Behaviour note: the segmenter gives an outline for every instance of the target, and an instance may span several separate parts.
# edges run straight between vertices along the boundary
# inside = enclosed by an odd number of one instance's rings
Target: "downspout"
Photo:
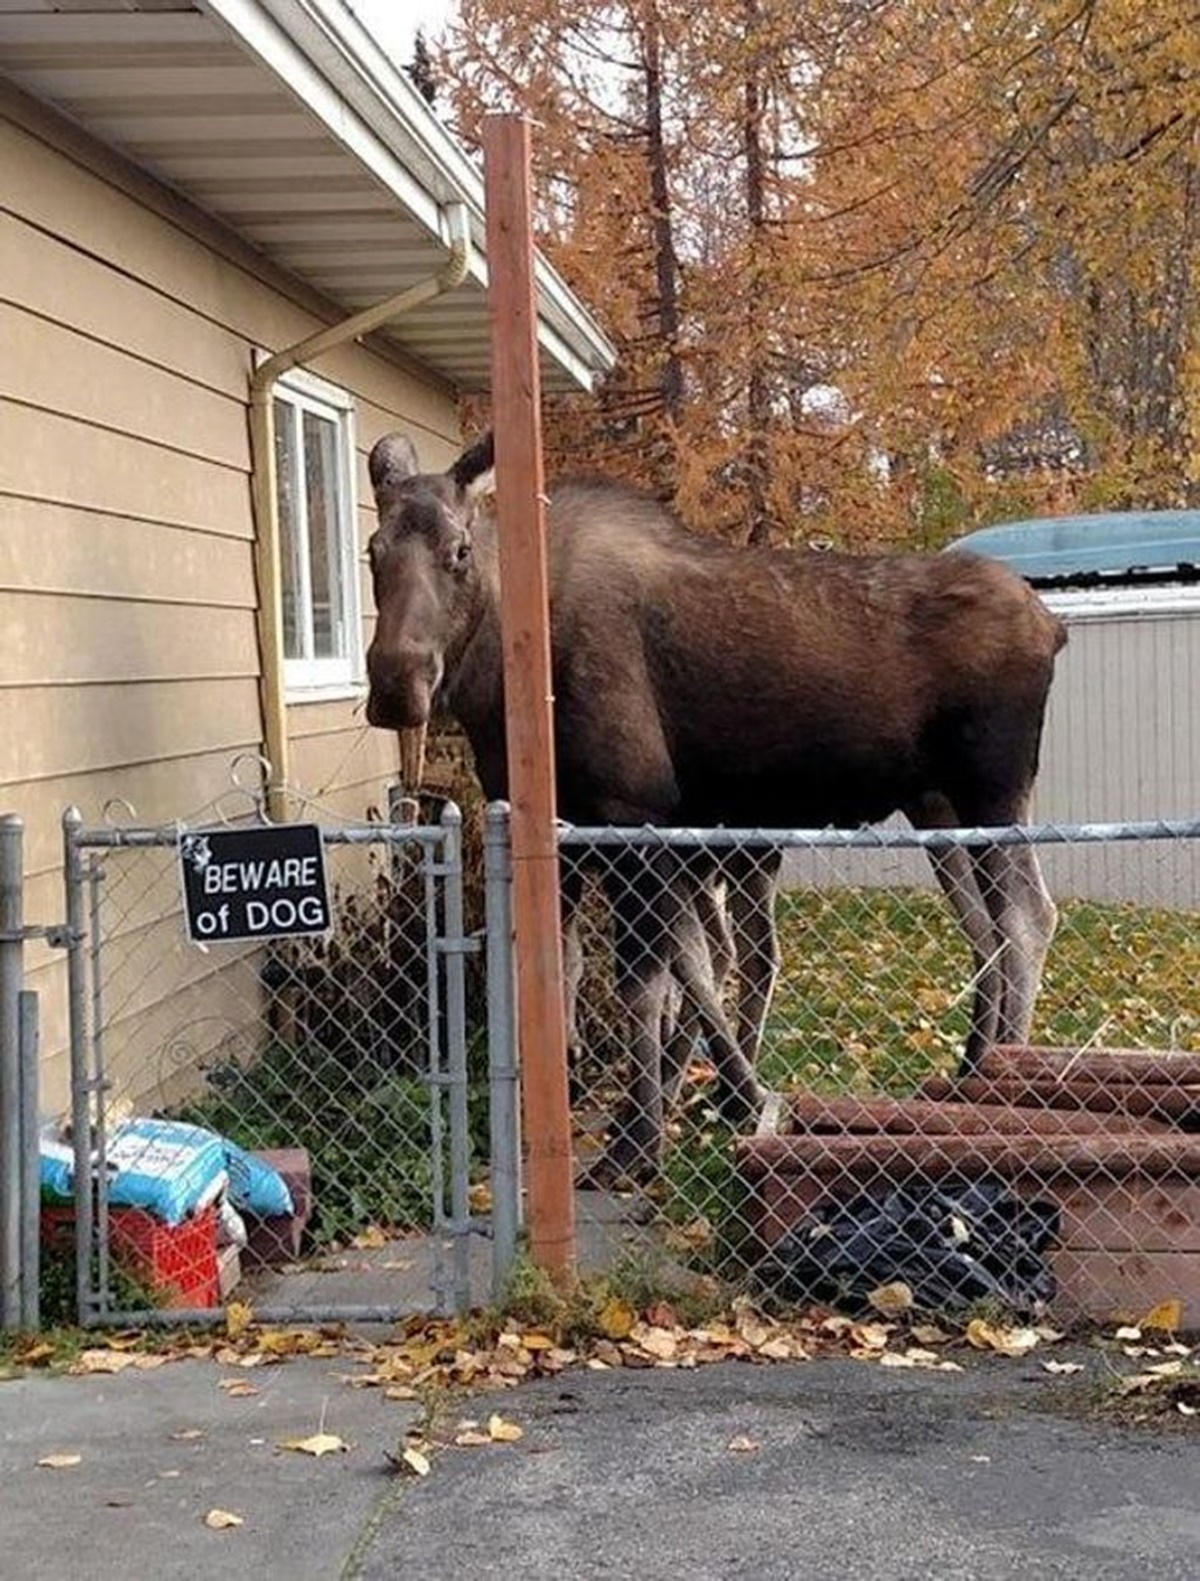
[[[465,203],[453,203],[445,211],[450,240],[447,261],[435,275],[267,358],[253,372],[250,388],[250,420],[253,513],[255,522],[255,566],[258,594],[257,629],[261,657],[264,754],[271,767],[266,802],[272,820],[286,818],[286,791],[291,773],[285,699],[280,528],[278,506],[273,392],[276,381],[289,370],[307,363],[460,286],[468,274],[471,252],[469,211]]]

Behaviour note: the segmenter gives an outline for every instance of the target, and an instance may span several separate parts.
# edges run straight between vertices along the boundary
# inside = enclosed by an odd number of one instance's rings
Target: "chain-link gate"
[[[204,837],[198,826],[86,828],[73,810],[65,818],[75,1204],[59,1213],[61,1239],[74,1242],[79,1313],[83,1322],[195,1321],[214,1316],[228,1299],[246,1300],[265,1320],[387,1320],[418,1309],[463,1310],[480,1293],[482,1235],[490,1234],[488,1053],[481,936],[466,931],[461,815],[448,804],[439,823],[323,826],[319,834],[332,901],[332,929],[317,936],[192,943],[185,932],[181,847]],[[511,1078],[501,1076],[500,1114],[512,1113]]]
[[[1183,1299],[1191,1323],[1200,1317],[1200,827],[1193,822],[949,832],[890,828],[819,832],[569,829],[562,834],[576,1147],[586,1184],[630,1202],[630,1222],[653,1222],[666,1257],[769,1298],[859,1303],[894,1285],[893,1300],[946,1311],[998,1304],[1017,1311],[1135,1318],[1163,1300]]]

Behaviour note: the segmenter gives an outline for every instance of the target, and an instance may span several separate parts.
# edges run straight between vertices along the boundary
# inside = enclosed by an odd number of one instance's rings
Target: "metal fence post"
[[[40,1328],[40,1222],[39,1005],[37,992],[23,990],[20,995],[20,1075],[21,1153],[23,1168],[21,1213],[21,1323],[25,1332],[34,1333]]]
[[[511,902],[511,859],[507,803],[496,802],[486,808],[484,838],[487,1027],[490,1126],[493,1250],[493,1297],[502,1298],[514,1262],[521,1219],[520,1116],[515,1021],[513,942]]]
[[[21,1211],[23,1174],[21,1145],[20,1036],[20,997],[23,986],[23,819],[11,813],[0,818],[0,1327],[11,1332],[19,1328],[22,1320]]]
[[[455,1311],[465,1311],[471,1304],[470,1273],[470,1141],[464,957],[466,949],[462,857],[462,814],[457,806],[447,802],[440,819],[445,838],[443,847],[446,986],[447,1083],[449,1091],[449,1113],[451,1234],[453,1238],[452,1299]]]
[[[91,1274],[93,1218],[91,1143],[91,1075],[89,1059],[85,913],[83,864],[78,838],[83,826],[83,815],[77,807],[69,807],[63,815],[64,869],[72,1122],[75,1186],[76,1303],[79,1322],[86,1323],[93,1309]]]

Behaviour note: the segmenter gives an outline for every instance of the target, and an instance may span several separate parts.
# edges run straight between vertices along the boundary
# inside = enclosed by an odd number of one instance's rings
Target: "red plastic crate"
[[[109,1214],[110,1246],[113,1259],[128,1273],[155,1293],[160,1305],[169,1309],[215,1308],[221,1304],[217,1243],[217,1212],[212,1206],[171,1228],[139,1208],[111,1208]],[[74,1213],[70,1207],[42,1207],[42,1236],[47,1245],[60,1245],[73,1233]]]

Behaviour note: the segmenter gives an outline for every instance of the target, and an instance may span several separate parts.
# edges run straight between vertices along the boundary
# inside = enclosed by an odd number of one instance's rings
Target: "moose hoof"
[[[755,1126],[768,1096],[767,1092],[754,1081],[732,1085],[720,1084],[714,1096],[715,1106],[726,1124],[736,1132]]]
[[[659,1173],[659,1165],[651,1150],[642,1148],[630,1137],[620,1136],[611,1142],[599,1158],[575,1179],[576,1189],[588,1191],[610,1191],[643,1187],[654,1181]]]

